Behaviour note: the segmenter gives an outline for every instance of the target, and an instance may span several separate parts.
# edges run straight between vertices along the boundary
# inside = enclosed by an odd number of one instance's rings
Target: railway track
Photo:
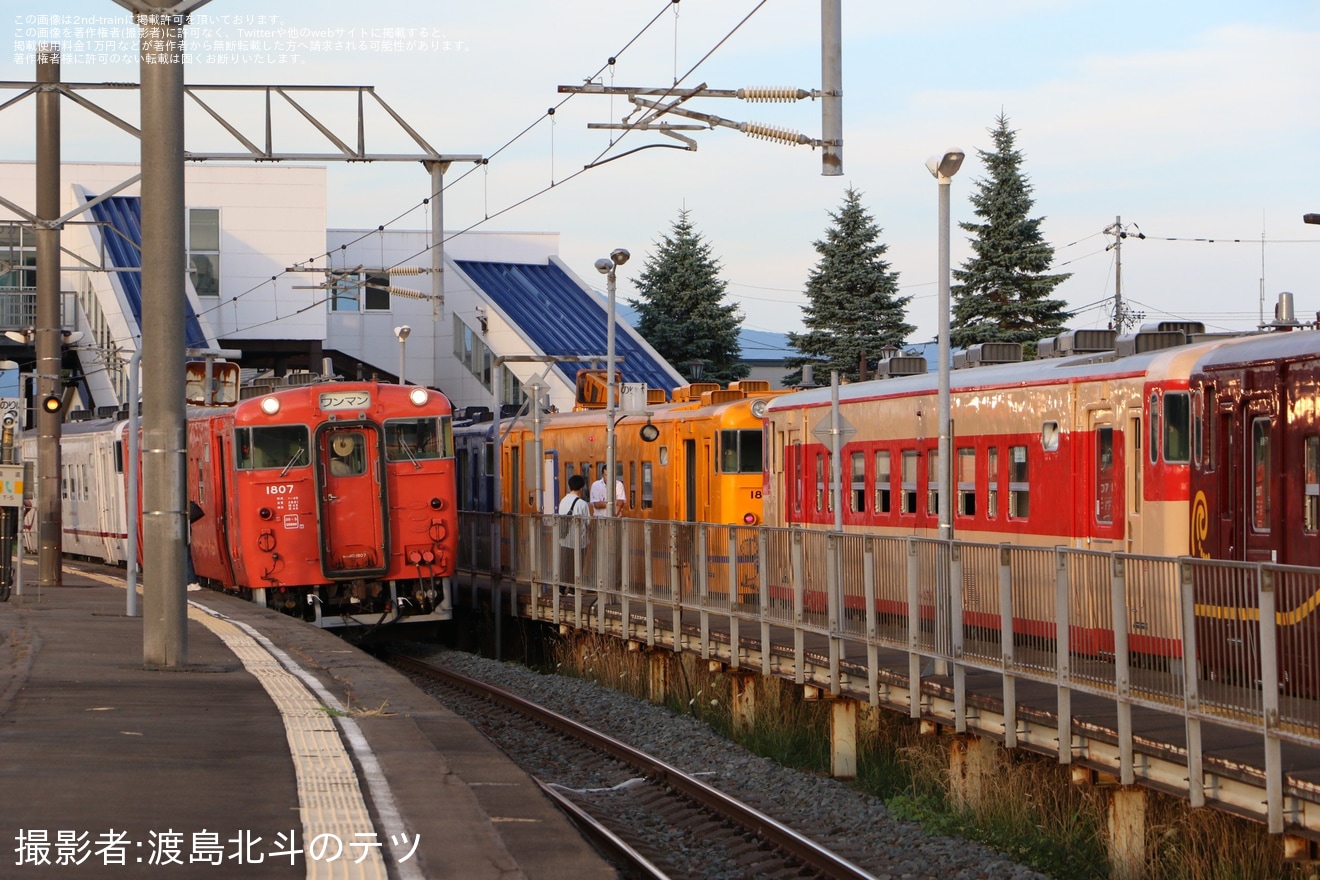
[[[500,689],[405,655],[389,655],[388,661],[424,682],[427,690],[476,726],[537,779],[539,784],[601,848],[609,852],[627,876],[683,878],[792,877],[869,878],[873,875],[783,824],[670,765],[609,736]]]

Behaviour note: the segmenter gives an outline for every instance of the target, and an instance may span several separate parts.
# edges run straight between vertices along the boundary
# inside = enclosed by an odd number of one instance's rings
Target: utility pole
[[[37,538],[40,587],[46,588],[62,586],[62,514],[60,437],[63,408],[45,403],[62,399],[61,374],[63,338],[60,310],[60,231],[56,222],[60,216],[61,137],[60,128],[60,50],[57,44],[44,44],[38,53],[37,78],[40,89],[36,101],[37,188],[36,192],[37,238],[37,283],[34,337],[36,359],[37,415]]]
[[[1126,324],[1132,319],[1139,319],[1139,316],[1129,316],[1124,308],[1122,298],[1121,267],[1121,243],[1129,235],[1128,228],[1122,225],[1121,216],[1116,216],[1115,222],[1103,230],[1103,234],[1114,236],[1114,242],[1106,247],[1106,250],[1114,249],[1115,255],[1115,290],[1113,320],[1113,329],[1122,334],[1126,328]],[[1140,239],[1145,239],[1138,227],[1135,236]],[[1128,224],[1133,228],[1137,224]]]

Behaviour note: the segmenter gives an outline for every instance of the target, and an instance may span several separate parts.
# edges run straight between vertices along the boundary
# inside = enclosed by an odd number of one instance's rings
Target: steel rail
[[[552,728],[586,742],[618,759],[638,767],[646,774],[735,822],[828,876],[848,880],[876,880],[873,875],[779,822],[668,764],[617,740],[501,689],[405,655],[393,654],[388,657],[389,662],[403,668],[447,682],[523,713]]]
[[[650,880],[670,880],[669,876],[552,785],[533,777],[544,793],[554,801],[557,806],[567,814],[570,820],[598,846],[613,853],[618,858],[627,862],[630,867],[629,876],[644,877]]]

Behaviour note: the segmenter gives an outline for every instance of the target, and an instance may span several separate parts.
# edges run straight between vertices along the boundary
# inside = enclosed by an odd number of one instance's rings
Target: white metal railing
[[[569,589],[573,602],[551,603],[553,619],[605,631],[606,615],[590,613],[594,600],[622,607],[622,625],[631,637],[712,656],[712,623],[728,627],[734,665],[741,633],[761,636],[763,672],[770,673],[770,628],[792,630],[795,680],[804,681],[806,635],[827,638],[830,685],[838,690],[841,658],[867,655],[869,697],[877,703],[877,653],[885,647],[907,653],[911,714],[920,715],[920,677],[937,663],[952,672],[956,729],[967,725],[965,673],[974,668],[1003,674],[1005,738],[1010,747],[1017,740],[1015,683],[1030,679],[1056,688],[1060,730],[1071,730],[1071,694],[1088,693],[1115,700],[1121,781],[1129,785],[1134,779],[1132,708],[1137,705],[1182,717],[1186,727],[1189,798],[1204,803],[1200,724],[1210,721],[1263,736],[1269,825],[1275,832],[1283,829],[1280,745],[1285,741],[1320,747],[1320,570],[1285,566],[911,538],[889,538],[862,534],[609,518],[590,519],[586,550],[565,547],[555,529],[563,518],[464,513],[461,517],[460,569],[500,575],[510,614],[519,613],[519,600]],[[656,621],[657,609],[674,622],[665,633]],[[684,627],[698,630],[695,640],[684,635]]]

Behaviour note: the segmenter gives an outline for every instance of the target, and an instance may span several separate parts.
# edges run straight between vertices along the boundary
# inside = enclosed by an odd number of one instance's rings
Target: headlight
[[[429,393],[427,389],[422,387],[414,387],[409,394],[409,398],[412,403],[417,406],[423,406],[429,401]]]
[[[280,410],[280,402],[278,398],[271,396],[263,399],[260,404],[260,408],[264,414],[273,416]]]
[[[750,408],[752,416],[757,419],[760,419],[764,417],[767,407],[767,401],[764,399],[758,399],[753,401]]]

